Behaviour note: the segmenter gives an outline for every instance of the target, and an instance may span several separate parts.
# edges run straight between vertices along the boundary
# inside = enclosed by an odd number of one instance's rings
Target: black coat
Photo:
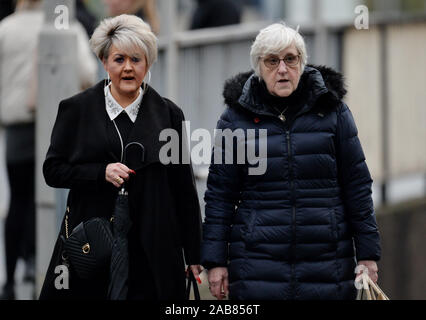
[[[248,175],[249,165],[211,164],[209,172],[206,195],[206,215],[203,232],[202,263],[205,267],[228,266],[230,298],[238,300],[334,299],[354,299],[356,294],[354,283],[356,260],[380,260],[380,243],[371,194],[372,181],[357,133],[357,129],[350,110],[342,100],[346,92],[341,75],[328,68],[307,66],[297,89],[285,104],[296,112],[292,119],[283,123],[269,105],[260,98],[260,83],[258,78],[251,73],[240,74],[226,82],[224,93],[225,101],[229,107],[224,112],[218,122],[218,129],[242,130],[267,129],[267,143],[266,172],[261,175]],[[254,142],[258,151],[260,138],[256,136]]]
[[[171,101],[161,97],[155,90],[149,87],[144,95],[138,115],[128,141],[141,143],[145,148],[145,160],[142,168],[136,170],[136,176],[131,178],[128,186],[130,211],[131,217],[137,221],[140,241],[153,274],[156,290],[156,295],[160,300],[169,299],[180,299],[184,297],[185,281],[184,264],[199,264],[199,248],[201,236],[201,219],[197,194],[191,164],[177,164],[164,165],[159,160],[159,152],[164,142],[158,141],[161,130],[168,128],[175,128],[181,137],[181,121],[185,120],[182,111]],[[70,209],[69,220],[71,230],[80,222],[95,216],[110,217],[113,212],[115,199],[118,191],[113,185],[105,181],[105,171],[107,164],[118,162],[121,148],[118,135],[113,138],[108,133],[113,125],[106,112],[102,81],[95,86],[60,103],[57,118],[52,132],[51,143],[43,167],[44,176],[48,185],[57,188],[69,188],[68,205]],[[54,285],[56,265],[61,264],[60,251],[60,241],[58,237],[41,293],[40,299],[75,298],[104,298],[106,283],[80,284],[71,274],[69,290],[57,290]],[[64,223],[59,233],[65,235]],[[185,256],[185,263],[182,252],[182,248]]]

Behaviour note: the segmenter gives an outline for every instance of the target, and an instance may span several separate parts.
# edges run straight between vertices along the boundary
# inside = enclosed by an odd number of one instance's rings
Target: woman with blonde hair
[[[57,188],[69,188],[67,224],[62,226],[46,276],[40,299],[116,299],[108,294],[109,278],[109,268],[85,281],[74,272],[71,260],[69,290],[58,290],[55,286],[55,268],[63,263],[61,240],[67,234],[66,225],[70,231],[82,222],[94,217],[111,218],[118,192],[125,182],[128,191],[130,227],[127,237],[128,243],[128,259],[127,272],[123,274],[125,285],[118,299],[141,300],[185,299],[185,262],[197,278],[200,271],[199,258],[201,235],[201,215],[191,165],[182,163],[164,164],[160,161],[160,150],[164,143],[159,140],[162,130],[174,128],[182,139],[181,123],[184,119],[183,111],[171,101],[159,95],[149,84],[149,70],[157,58],[157,39],[148,24],[135,15],[121,15],[103,20],[92,36],[90,43],[93,50],[102,62],[109,77],[89,89],[61,102],[43,169],[44,176],[48,185]],[[126,153],[128,144],[136,144],[143,147],[143,153],[133,157]]]

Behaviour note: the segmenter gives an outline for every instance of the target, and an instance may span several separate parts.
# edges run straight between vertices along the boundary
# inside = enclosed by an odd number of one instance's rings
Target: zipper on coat
[[[285,121],[278,116],[273,116],[279,119],[281,123],[283,123],[286,129],[286,135],[288,155],[289,167],[289,173],[290,187],[291,199],[290,199],[292,207],[292,229],[291,252],[291,257],[290,261],[291,267],[291,276],[290,285],[292,293],[290,296],[294,299],[296,294],[296,279],[295,274],[296,246],[296,211],[294,191],[294,185],[292,173],[292,162],[291,143],[290,134],[291,124],[294,123],[296,119],[304,113],[296,114],[293,119],[291,123],[287,120]]]

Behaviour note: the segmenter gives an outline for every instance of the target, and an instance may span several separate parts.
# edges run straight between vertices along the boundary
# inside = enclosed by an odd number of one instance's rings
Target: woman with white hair
[[[185,261],[197,278],[200,270],[199,259],[201,236],[201,221],[199,205],[191,165],[182,163],[166,165],[160,162],[159,154],[163,143],[158,139],[162,130],[174,128],[182,138],[181,125],[185,115],[172,101],[162,97],[149,85],[150,69],[157,57],[157,39],[148,25],[141,19],[132,15],[122,15],[103,20],[92,36],[90,43],[93,50],[102,62],[108,75],[108,80],[102,81],[85,91],[61,102],[43,169],[44,176],[48,185],[57,188],[69,188],[67,215],[69,233],[81,222],[93,217],[111,217],[114,213],[114,206],[119,188],[126,182],[128,192],[131,226],[128,236],[128,276],[124,299],[135,300],[159,300],[172,299],[179,300],[185,298]],[[58,238],[41,293],[40,299],[108,299],[108,275],[103,273],[88,280],[80,279],[70,268],[69,289],[63,291],[55,285],[56,277],[55,268],[63,263],[62,258],[61,240]],[[129,143],[143,145],[143,154],[138,153],[133,155],[125,152]],[[66,237],[66,227],[63,223],[59,236]]]
[[[371,179],[350,110],[342,100],[346,93],[342,76],[329,68],[307,65],[307,55],[304,41],[299,32],[283,24],[274,24],[260,31],[251,48],[251,61],[254,72],[240,74],[225,83],[224,95],[227,106],[218,123],[218,128],[232,130],[267,129],[267,142],[266,172],[261,175],[249,175],[251,164],[211,164],[205,197],[206,204],[205,221],[203,225],[202,264],[208,271],[209,286],[213,296],[222,299],[229,294],[230,299],[241,300],[334,299],[355,299],[356,289],[354,285],[356,264],[364,266],[373,281],[377,281],[377,261],[380,257],[379,237],[371,194]],[[260,146],[258,133],[253,141],[246,142],[246,148]]]

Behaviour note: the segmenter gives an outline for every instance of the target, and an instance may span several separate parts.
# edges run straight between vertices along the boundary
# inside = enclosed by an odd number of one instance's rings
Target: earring
[[[108,72],[107,75],[107,79],[104,80],[104,93],[106,98],[107,94],[107,90],[106,92],[107,89],[106,89],[110,82],[110,77]]]
[[[151,72],[149,69],[148,73],[148,77],[147,84],[149,84],[151,80]]]
[[[151,73],[149,69],[148,74],[148,80],[143,82],[143,93],[144,95],[146,91],[149,83],[150,83],[151,79]]]

